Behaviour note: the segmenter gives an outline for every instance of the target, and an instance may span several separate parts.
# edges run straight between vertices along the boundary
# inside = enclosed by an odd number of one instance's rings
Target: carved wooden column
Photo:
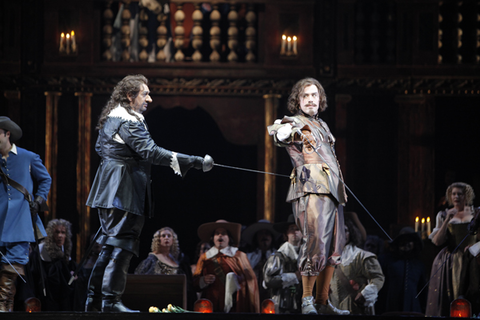
[[[158,52],[156,58],[159,61],[165,61],[166,59],[166,55],[164,51],[164,48],[167,42],[167,35],[168,31],[166,26],[167,16],[166,14],[162,12],[157,15],[157,20],[160,22],[160,26],[156,29],[157,35],[157,42]]]
[[[218,62],[220,59],[220,55],[218,51],[220,47],[220,37],[221,31],[219,26],[221,17],[220,11],[219,13],[218,8],[218,4],[213,4],[213,9],[210,15],[211,24],[210,35],[210,45],[212,49],[212,53],[210,55],[210,61],[214,62]]]
[[[112,60],[112,54],[110,50],[112,45],[112,40],[113,28],[112,24],[113,18],[113,11],[111,10],[111,6],[112,2],[111,1],[107,1],[105,10],[103,14],[104,21],[105,25],[103,27],[103,46],[105,51],[104,51],[102,56],[105,60],[110,61]]]
[[[265,99],[265,129],[264,142],[265,146],[264,161],[264,171],[273,173],[276,172],[276,148],[270,135],[267,129],[267,126],[272,125],[276,119],[279,102],[281,95],[277,94],[267,94],[262,97]],[[275,176],[270,174],[264,174],[264,203],[263,218],[273,222],[275,221]]]
[[[405,95],[403,96],[397,96],[395,100],[399,106],[398,127],[398,179],[397,214],[398,224],[403,225],[413,225],[415,217],[432,217],[435,213],[435,191],[434,184],[435,156],[434,149],[435,115],[433,98],[429,96],[419,95]]]
[[[177,9],[174,15],[174,18],[177,24],[174,31],[175,33],[175,38],[174,45],[177,50],[174,56],[176,62],[177,61],[183,61],[185,57],[184,52],[183,54],[182,50],[184,43],[184,39],[185,31],[183,25],[183,23],[185,19],[185,14],[183,10],[183,4],[177,4]]]
[[[203,44],[203,39],[202,41],[203,33],[203,29],[201,23],[203,19],[203,14],[200,9],[200,4],[195,4],[195,10],[192,14],[192,19],[194,23],[194,25],[192,29],[193,40],[192,41],[192,46],[195,50],[195,51],[192,56],[192,60],[196,62],[201,61],[202,59],[202,55],[200,51],[201,48]]]
[[[56,172],[58,152],[58,102],[61,92],[45,92],[46,100],[46,122],[45,131],[46,129],[45,138],[45,166],[49,173],[52,179],[52,183],[50,189],[47,202],[49,206],[49,211],[44,213],[45,223],[56,218],[56,209],[57,187],[57,176]]]
[[[75,94],[78,98],[78,147],[76,171],[77,183],[76,191],[77,197],[77,211],[80,217],[79,228],[81,231],[77,236],[77,261],[80,261],[86,249],[85,246],[90,235],[90,208],[85,205],[90,189],[90,161],[91,139],[91,101],[92,93],[84,92],[76,92]]]
[[[144,62],[147,61],[148,57],[148,53],[147,53],[146,49],[148,45],[148,30],[147,26],[148,20],[148,15],[145,10],[146,9],[142,9],[140,12],[139,17],[140,22],[139,23],[139,45],[141,48],[141,50],[139,54],[139,60]]]
[[[124,8],[121,16],[122,20],[121,33],[121,43],[123,48],[122,57],[122,61],[129,61],[130,59],[130,53],[129,51],[131,42],[130,37],[131,32],[129,23],[131,18],[131,13],[129,9],[130,1],[131,0],[124,0]]]
[[[256,58],[254,51],[256,48],[256,32],[255,25],[257,17],[254,10],[254,4],[248,4],[247,13],[245,18],[247,22],[247,27],[245,31],[246,37],[246,47],[248,51],[246,55],[246,62],[255,62]]]
[[[230,7],[230,11],[228,15],[229,26],[228,31],[228,46],[230,50],[230,52],[227,58],[229,62],[235,62],[238,60],[238,56],[236,52],[236,51],[238,44],[238,29],[237,25],[238,17],[238,13],[236,9],[235,3],[231,3]]]
[[[335,116],[336,121],[335,125],[336,135],[336,141],[335,146],[337,158],[341,166],[341,170],[345,181],[347,180],[347,159],[346,148],[347,140],[346,142],[347,119],[347,105],[352,99],[351,95],[345,94],[338,94],[335,96],[336,110],[335,108],[336,118]]]

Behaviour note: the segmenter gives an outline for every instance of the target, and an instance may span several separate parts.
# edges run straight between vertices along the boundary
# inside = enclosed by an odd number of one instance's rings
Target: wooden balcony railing
[[[257,4],[252,2],[214,1],[180,1],[174,0],[164,4],[157,2],[151,6],[146,6],[147,1],[124,1],[107,1],[103,12],[102,59],[106,61],[141,62],[178,62],[182,61],[205,62],[230,62],[253,63],[257,61]]]

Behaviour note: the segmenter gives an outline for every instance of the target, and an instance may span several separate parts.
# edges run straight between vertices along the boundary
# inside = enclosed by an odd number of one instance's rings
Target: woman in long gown
[[[156,231],[152,240],[151,249],[152,251],[145,260],[141,261],[135,270],[134,274],[159,275],[164,275],[185,274],[187,283],[187,309],[193,310],[193,305],[196,300],[196,294],[193,288],[192,279],[192,274],[189,259],[180,251],[178,237],[174,230],[168,227],[165,227],[157,231]]]
[[[436,219],[436,225],[429,237],[436,246],[445,246],[438,254],[433,262],[426,309],[426,316],[449,316],[450,303],[459,297],[463,297],[470,301],[474,312],[477,307],[475,302],[478,298],[480,281],[478,265],[466,248],[476,242],[476,235],[469,233],[468,226],[474,215],[473,200],[475,196],[472,187],[465,183],[457,182],[452,184],[447,188],[446,197],[451,208],[438,213]]]

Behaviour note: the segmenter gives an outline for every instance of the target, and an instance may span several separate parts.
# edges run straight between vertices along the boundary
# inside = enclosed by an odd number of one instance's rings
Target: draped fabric
[[[225,302],[225,284],[215,271],[218,263],[213,260],[216,259],[224,274],[231,272],[238,276],[240,288],[235,295],[234,300],[234,305],[230,312],[248,312],[259,313],[260,309],[259,292],[255,275],[251,267],[246,254],[238,250],[234,254],[230,256],[220,252],[211,258],[207,258],[208,251],[200,256],[194,276],[194,286],[198,291],[202,291],[201,297],[209,299],[213,304],[213,308],[214,312],[224,312]],[[207,274],[214,274],[216,278],[214,283],[204,288],[200,288],[200,279]]]

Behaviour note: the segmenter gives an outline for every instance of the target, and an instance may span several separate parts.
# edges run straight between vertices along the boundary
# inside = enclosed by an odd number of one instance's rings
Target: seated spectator
[[[383,239],[376,235],[368,235],[366,238],[363,248],[365,250],[370,252],[374,254],[378,257],[382,255],[384,250],[385,243]]]
[[[338,306],[340,309],[349,310],[351,314],[364,315],[375,315],[374,305],[377,300],[379,291],[382,287],[384,282],[384,276],[380,265],[375,255],[370,252],[361,249],[357,247],[361,242],[361,234],[358,230],[353,221],[349,219],[345,219],[345,227],[346,245],[342,253],[341,264],[336,267],[330,286],[331,288],[330,299],[333,305]]]
[[[202,298],[208,299],[213,303],[213,312],[250,312],[259,313],[260,309],[260,305],[256,278],[246,255],[236,247],[240,240],[240,235],[241,225],[237,223],[232,223],[225,220],[218,220],[214,222],[202,224],[198,229],[198,236],[203,241],[209,241],[213,247],[200,256],[194,276],[194,285],[197,290],[202,292]]]
[[[135,274],[156,275],[162,275],[185,274],[187,283],[187,309],[193,310],[193,305],[196,300],[196,294],[193,289],[191,269],[189,259],[180,250],[178,237],[174,230],[168,227],[165,227],[155,232],[151,245],[152,252],[150,252],[147,258],[138,265],[134,272]]]
[[[263,285],[263,270],[265,263],[270,256],[276,252],[275,241],[280,234],[273,228],[273,224],[269,220],[262,219],[246,228],[242,233],[241,238],[250,246],[251,250],[247,255],[249,261],[255,273],[259,290],[260,298],[260,302],[270,297],[269,293]]]
[[[366,230],[363,225],[360,221],[356,212],[351,211],[347,211],[345,212],[344,213],[344,219],[350,219],[354,224],[357,228],[360,234],[360,243],[358,247],[362,248],[367,238],[367,234]]]
[[[384,312],[412,312],[425,313],[427,290],[423,290],[422,294],[417,298],[418,293],[423,289],[426,284],[426,270],[424,265],[420,258],[423,245],[419,234],[410,227],[406,227],[401,230],[399,235],[389,244],[387,252],[379,257],[380,263],[385,276],[385,284],[381,291],[379,299],[379,311]]]
[[[265,264],[263,272],[264,274],[264,282],[269,291],[269,296],[275,303],[276,313],[301,313],[302,284],[301,282],[302,278],[298,266],[298,257],[302,238],[302,234],[295,222],[293,214],[291,214],[286,222],[275,223],[273,226],[276,231],[282,234],[285,241],[280,247],[275,254],[271,255]]]
[[[33,250],[30,258],[32,274],[33,274],[36,297],[40,299],[42,307],[42,311],[69,311],[73,310],[74,284],[70,286],[68,283],[76,268],[76,263],[71,259],[72,241],[71,223],[62,219],[54,219],[49,222],[46,229],[47,236],[39,246],[39,250],[44,273],[44,281],[46,292],[46,297],[43,293],[41,274],[41,270],[36,256],[37,252]]]

